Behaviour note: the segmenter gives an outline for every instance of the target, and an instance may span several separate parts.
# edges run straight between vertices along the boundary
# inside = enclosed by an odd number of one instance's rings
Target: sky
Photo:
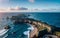
[[[11,8],[22,7],[32,9],[60,9],[60,0],[0,0],[0,9],[3,8]]]

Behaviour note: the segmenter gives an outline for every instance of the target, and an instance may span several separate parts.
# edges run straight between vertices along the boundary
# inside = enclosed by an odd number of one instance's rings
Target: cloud
[[[56,10],[56,8],[44,9],[40,9],[36,8],[34,9],[30,9],[23,7],[18,7],[18,6],[14,8],[10,7],[7,9],[8,8],[4,9],[0,9],[0,12],[60,12],[60,9],[58,7]]]
[[[22,8],[24,7],[20,8],[20,10],[28,10],[28,8]]]
[[[17,7],[13,8],[8,8],[8,10],[28,10],[28,8],[22,7]]]
[[[29,0],[29,2],[34,3],[36,1],[34,0]]]
[[[28,8],[22,7],[18,7],[18,6],[14,9],[19,10],[28,10]]]

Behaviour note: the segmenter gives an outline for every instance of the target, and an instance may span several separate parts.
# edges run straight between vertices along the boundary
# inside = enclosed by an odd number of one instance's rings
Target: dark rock
[[[7,25],[3,28],[6,29],[10,29],[10,26]]]

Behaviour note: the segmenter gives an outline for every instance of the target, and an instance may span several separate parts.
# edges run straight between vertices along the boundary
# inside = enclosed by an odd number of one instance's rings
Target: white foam
[[[27,29],[33,31],[35,29],[32,27],[30,27]]]
[[[28,35],[29,33],[29,31],[25,31],[24,34],[24,35]]]
[[[24,34],[25,35],[29,36],[28,37],[29,38],[30,35],[29,35],[30,31],[33,31],[34,30],[33,26],[30,26],[28,29],[27,27],[28,31],[25,31]]]
[[[27,29],[33,31],[35,29],[33,28],[35,27],[31,26]]]
[[[9,35],[7,33],[3,38],[5,38]]]
[[[2,36],[6,33],[7,33],[8,30],[4,29],[2,30],[0,30],[0,36]]]
[[[24,35],[27,35],[28,37],[29,38],[29,32],[30,31],[26,31],[25,30]]]

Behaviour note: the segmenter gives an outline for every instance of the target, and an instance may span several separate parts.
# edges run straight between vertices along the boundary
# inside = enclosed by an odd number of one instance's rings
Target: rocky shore
[[[21,16],[17,17],[19,16],[12,16],[11,20],[14,21],[14,24],[21,23],[26,23],[30,24],[35,28],[33,29],[35,30],[31,31],[30,36],[32,38],[43,38],[44,37],[45,38],[45,36],[48,38],[48,37],[51,38],[49,37],[55,38],[53,37],[58,38],[60,37],[60,29],[59,31],[60,28],[50,25],[48,23],[37,20],[31,18],[27,18],[23,17],[24,18],[18,18]]]

